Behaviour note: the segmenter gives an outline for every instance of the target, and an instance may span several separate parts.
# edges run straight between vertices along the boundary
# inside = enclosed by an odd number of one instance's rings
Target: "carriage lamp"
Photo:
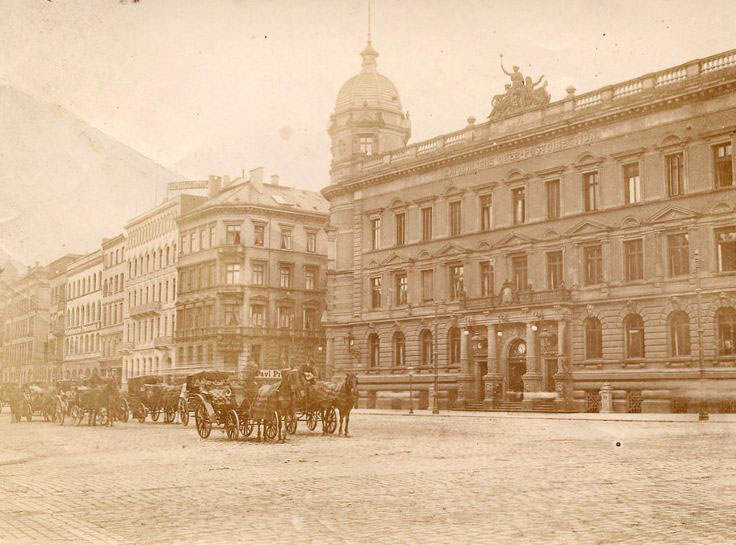
[[[531,328],[531,330],[536,332],[538,329],[539,328],[535,325],[532,325]]]
[[[497,334],[498,337],[502,337],[503,336],[503,332],[502,331],[498,331]]]

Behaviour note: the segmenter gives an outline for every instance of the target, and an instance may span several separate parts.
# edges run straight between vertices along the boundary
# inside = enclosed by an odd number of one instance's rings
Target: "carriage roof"
[[[186,379],[187,389],[191,389],[192,387],[196,387],[202,382],[227,383],[235,376],[232,372],[218,371],[206,370],[187,376]]]
[[[144,384],[158,384],[163,383],[163,377],[156,375],[148,375],[144,376],[140,376],[131,378],[127,380],[128,387],[128,391],[139,391]]]

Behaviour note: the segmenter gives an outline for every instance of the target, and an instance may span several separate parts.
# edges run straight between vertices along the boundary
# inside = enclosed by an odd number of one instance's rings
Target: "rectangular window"
[[[556,219],[560,217],[560,180],[552,180],[545,183],[547,202],[547,219]]]
[[[679,196],[684,194],[684,168],[683,153],[681,152],[665,156],[665,158],[668,189],[668,196],[672,197]]]
[[[281,265],[279,271],[280,269],[280,288],[292,288],[292,268],[287,265]]]
[[[624,241],[623,245],[624,249],[624,263],[625,281],[629,282],[643,279],[643,243],[642,239],[638,239],[634,240]]]
[[[199,233],[200,243],[200,249],[204,250],[208,248],[209,246],[207,238],[207,230],[205,229],[200,229]],[[163,263],[160,263],[161,267],[163,267]]]
[[[254,224],[254,246],[263,247],[265,242],[265,226],[262,224]]]
[[[363,155],[369,156],[373,155],[374,151],[374,140],[372,136],[360,136],[359,139],[360,153]]]
[[[724,143],[713,147],[714,168],[715,176],[715,188],[731,187],[733,184],[732,147],[731,143]]]
[[[434,298],[433,275],[434,270],[424,270],[421,272],[422,282],[422,302],[432,301]]]
[[[371,250],[377,250],[381,248],[381,218],[373,218],[370,220],[371,238]]]
[[[311,308],[305,308],[303,311],[303,329],[309,331],[313,331],[317,330],[318,322],[318,313],[317,309]]]
[[[426,207],[422,209],[422,241],[430,241],[433,235],[432,216],[432,207]]]
[[[513,220],[513,224],[516,225],[525,223],[526,219],[526,209],[525,188],[521,187],[512,190],[512,200]]]
[[[305,268],[305,289],[312,290],[316,289],[316,271],[312,268]]]
[[[405,245],[406,241],[406,223],[405,221],[406,217],[405,213],[396,213],[395,216],[395,246],[401,246]]]
[[[265,324],[265,305],[259,304],[251,304],[251,318],[250,322],[252,327],[263,327]]]
[[[602,248],[599,244],[595,246],[588,246],[583,249],[584,267],[585,267],[584,275],[585,285],[591,285],[602,283]]]
[[[240,275],[240,264],[227,264],[225,278],[226,284],[230,285],[234,285],[239,283]]]
[[[371,307],[375,309],[381,308],[381,277],[374,277],[370,279],[371,291]]]
[[[311,232],[307,232],[307,246],[306,251],[310,253],[315,253],[316,251],[316,233]]]
[[[598,172],[596,171],[583,174],[583,185],[584,207],[584,211],[595,211],[598,207]]]
[[[481,227],[481,231],[485,232],[490,231],[491,227],[492,211],[492,195],[483,195],[480,199],[480,207]]]
[[[512,279],[517,291],[524,291],[528,288],[527,265],[527,256],[524,255],[512,257]]]
[[[494,274],[493,267],[489,261],[480,262],[481,297],[487,297],[493,295],[494,283]]]
[[[198,242],[199,242],[198,238],[198,234],[196,230],[194,230],[190,233],[191,247],[191,252],[193,253],[198,251],[199,249]],[[154,255],[154,262],[155,260],[155,253]],[[154,264],[152,262],[152,269]]]
[[[406,305],[407,301],[408,281],[406,273],[397,273],[395,276],[395,305]]]
[[[280,306],[277,308],[278,318],[278,327],[281,328],[292,329],[293,325],[293,319],[294,315],[292,307]]]
[[[736,227],[730,227],[722,229],[715,230],[718,270],[720,272],[731,272],[736,271]]]
[[[211,248],[216,246],[215,235],[215,226],[214,224],[209,226],[209,236],[210,244]]]
[[[236,245],[240,244],[240,225],[226,225],[226,245]]]
[[[668,236],[668,247],[670,270],[670,276],[679,276],[689,274],[689,253],[688,234],[682,233]]]
[[[265,265],[262,263],[252,263],[252,284],[261,286],[265,285]]]
[[[561,251],[547,253],[547,281],[548,289],[553,290],[559,289],[563,283],[563,259]]]
[[[625,190],[625,204],[633,204],[641,202],[641,188],[640,181],[639,162],[623,165],[623,167]]]
[[[281,228],[281,240],[280,247],[281,249],[290,250],[292,249],[292,230],[288,228]]]
[[[182,235],[180,238],[180,245],[181,253],[185,255],[189,253],[189,237],[186,235]],[[141,265],[141,269],[142,271],[142,267]]]
[[[240,323],[240,304],[233,302],[224,302],[223,306],[224,316],[224,322],[226,326],[238,326]]]
[[[449,203],[450,230],[450,235],[455,236],[459,235],[461,230],[461,203],[458,201]]]
[[[463,265],[451,265],[449,268],[449,278],[450,288],[449,290],[450,300],[455,300],[461,297],[464,293]]]

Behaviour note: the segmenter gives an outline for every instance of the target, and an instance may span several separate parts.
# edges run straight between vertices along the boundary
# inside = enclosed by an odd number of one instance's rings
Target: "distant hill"
[[[30,264],[36,261],[44,264],[68,252],[90,251],[98,247],[103,236],[112,236],[120,232],[127,221],[154,205],[156,196],[161,200],[165,193],[165,184],[181,176],[91,126],[61,107],[43,101],[9,86],[0,86],[0,266],[6,253],[18,262]]]

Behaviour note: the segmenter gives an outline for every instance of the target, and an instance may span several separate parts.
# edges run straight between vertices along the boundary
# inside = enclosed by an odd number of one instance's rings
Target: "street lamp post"
[[[697,315],[698,337],[698,347],[699,367],[701,396],[699,408],[699,421],[705,421],[709,420],[709,415],[707,409],[706,386],[705,381],[704,359],[703,340],[703,333],[701,317],[701,293],[700,276],[699,272],[700,268],[700,256],[697,248],[694,253],[695,263],[696,289]]]
[[[433,350],[434,370],[434,388],[433,405],[432,414],[439,414],[438,401],[438,352],[437,348],[438,326],[438,303],[435,299],[434,331],[434,346]]]
[[[409,414],[414,414],[413,407],[413,370],[409,370],[410,393],[410,405]]]

